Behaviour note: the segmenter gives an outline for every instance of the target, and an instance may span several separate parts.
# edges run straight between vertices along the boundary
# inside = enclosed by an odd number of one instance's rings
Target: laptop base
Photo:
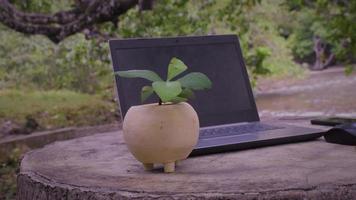
[[[318,129],[309,128],[287,125],[284,129],[280,129],[276,130],[260,132],[228,137],[220,137],[205,139],[199,139],[198,143],[196,147],[189,156],[191,157],[195,156],[226,152],[231,151],[242,150],[261,147],[268,146],[306,141],[316,139],[324,135],[325,131]]]

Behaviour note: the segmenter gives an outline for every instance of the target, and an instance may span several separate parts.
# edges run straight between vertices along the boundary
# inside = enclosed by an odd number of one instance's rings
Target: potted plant
[[[153,169],[155,163],[163,163],[165,172],[175,172],[175,163],[180,160],[186,159],[197,143],[199,134],[199,121],[198,116],[194,109],[186,101],[191,98],[195,98],[193,90],[202,90],[211,88],[211,82],[207,76],[199,72],[192,72],[178,79],[174,80],[178,75],[187,70],[187,66],[177,58],[173,57],[168,66],[167,80],[163,81],[161,77],[153,71],[147,70],[138,70],[120,71],[116,73],[120,76],[128,78],[144,78],[151,82],[151,85],[143,86],[141,92],[141,101],[143,102],[154,93],[158,96],[158,103],[133,106],[127,112],[123,122],[123,130],[124,138],[129,150],[137,160],[141,162],[147,171]]]

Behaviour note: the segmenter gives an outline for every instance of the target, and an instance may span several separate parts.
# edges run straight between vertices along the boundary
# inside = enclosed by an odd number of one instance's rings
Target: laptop
[[[238,39],[236,35],[217,35],[211,36],[174,37],[168,38],[133,39],[112,40],[109,41],[114,71],[119,71],[135,69],[146,69],[155,71],[162,77],[166,77],[167,66],[172,56],[180,59],[188,66],[188,70],[180,76],[193,71],[205,73],[213,82],[212,89],[204,91],[197,91],[195,100],[189,101],[198,114],[201,128],[198,143],[190,156],[192,156],[273,145],[293,142],[297,142],[315,139],[323,135],[323,130],[281,124],[260,122],[258,113]],[[149,82],[143,79],[125,79],[115,76],[121,113],[123,117],[131,106],[140,104],[140,89]],[[152,95],[147,103],[159,102]]]

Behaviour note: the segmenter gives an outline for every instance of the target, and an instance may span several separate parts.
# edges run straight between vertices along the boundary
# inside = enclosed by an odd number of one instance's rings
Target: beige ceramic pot
[[[153,169],[155,163],[160,163],[164,164],[164,172],[174,172],[175,168],[175,162],[186,159],[197,143],[199,134],[199,121],[196,111],[187,103],[183,102],[176,104],[165,104],[161,105],[155,104],[149,104],[137,106],[133,106],[128,110],[123,123],[123,131],[125,141],[130,151],[135,157],[139,161],[144,164],[145,170]]]

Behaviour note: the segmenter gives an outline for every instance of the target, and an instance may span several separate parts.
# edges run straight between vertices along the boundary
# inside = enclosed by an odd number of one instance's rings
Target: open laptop
[[[205,74],[211,79],[213,84],[212,89],[204,91],[197,91],[195,99],[189,102],[198,113],[201,127],[199,141],[191,156],[257,147],[315,139],[323,135],[323,130],[279,124],[261,123],[258,113],[238,39],[236,35],[218,35],[214,36],[179,37],[169,38],[136,39],[114,40],[109,41],[114,71],[137,69],[147,69],[155,71],[162,77],[166,77],[168,63],[173,56],[181,59],[189,68],[182,76],[190,72],[201,72]],[[123,79],[116,75],[116,81],[121,112],[123,117],[131,106],[140,104],[140,88],[148,83],[145,79]],[[150,97],[148,103],[159,102],[154,97]]]

